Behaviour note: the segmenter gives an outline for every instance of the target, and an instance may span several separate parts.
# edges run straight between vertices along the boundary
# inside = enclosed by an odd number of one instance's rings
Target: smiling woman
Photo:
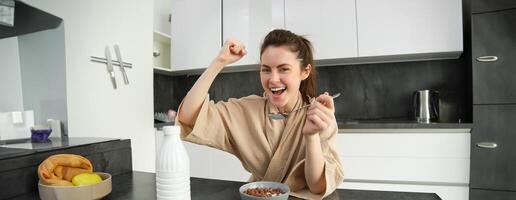
[[[227,40],[219,54],[197,81],[188,93],[180,106],[176,123],[181,126],[181,133],[184,140],[213,147],[233,154],[240,160],[244,168],[252,174],[250,181],[269,181],[285,183],[289,186],[293,196],[310,199],[319,199],[333,192],[343,180],[342,168],[334,144],[337,132],[337,125],[334,114],[335,110],[332,97],[325,93],[316,97],[312,49],[310,42],[304,38],[286,30],[273,30],[265,38],[261,48],[260,77],[265,96],[252,95],[238,99],[231,98],[226,102],[215,103],[210,100],[207,92],[217,75],[224,67],[241,59],[247,52],[245,45],[235,40]],[[267,113],[289,112],[308,105],[308,109],[302,109],[291,114],[283,120],[275,120],[268,117]],[[312,98],[317,99],[312,104],[308,101]]]

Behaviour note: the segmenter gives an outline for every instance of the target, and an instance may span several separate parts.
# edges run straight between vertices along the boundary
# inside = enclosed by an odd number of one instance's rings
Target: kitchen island
[[[155,178],[155,173],[150,173],[133,171],[133,172],[121,174],[113,177],[112,184],[113,190],[104,200],[129,200],[156,199]],[[240,199],[238,188],[246,183],[240,182],[219,180],[211,179],[197,178],[191,177],[191,200],[236,200]],[[352,190],[346,189],[339,189],[324,199],[332,200],[336,200],[340,199],[345,200],[440,200],[439,196],[433,193],[394,192],[385,191]],[[24,195],[15,197],[14,199],[27,200],[39,199],[38,193],[35,192]],[[291,196],[289,199],[299,199]]]

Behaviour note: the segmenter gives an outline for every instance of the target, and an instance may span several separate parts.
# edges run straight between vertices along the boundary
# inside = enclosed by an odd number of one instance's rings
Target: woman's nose
[[[271,73],[270,81],[275,82],[279,81],[280,79],[279,73],[278,73],[274,71]]]

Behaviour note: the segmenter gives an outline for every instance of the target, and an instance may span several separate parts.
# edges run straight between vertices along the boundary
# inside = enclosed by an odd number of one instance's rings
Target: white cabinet
[[[132,142],[133,169],[143,171],[154,171],[154,162],[148,162],[148,158],[154,158],[153,115],[153,81],[152,60],[153,4],[132,0],[112,0],[108,1],[98,0],[79,1],[59,0],[26,0],[28,4],[59,17],[63,19],[64,33],[64,45],[66,61],[66,91],[69,137],[89,137],[130,138]],[[132,69],[126,69],[130,84],[125,86],[118,66],[114,67],[118,89],[113,90],[105,64],[90,61],[90,56],[105,57],[104,48],[109,45],[111,52],[112,58],[116,59],[113,47],[114,43],[119,45],[124,62],[132,63]]]
[[[207,67],[220,48],[220,43],[229,38],[239,39],[247,45],[248,55],[232,66],[259,64],[259,48],[264,36],[273,28],[285,28],[308,38],[314,46],[314,56],[317,66],[409,61],[458,58],[463,51],[462,22],[462,0],[395,0],[391,1],[373,0],[279,0],[254,1],[250,0],[223,0],[221,10],[220,1],[203,1],[201,6],[199,1],[173,0],[172,7],[172,71],[199,69]],[[228,71],[236,71],[231,66]],[[252,69],[248,67],[239,69]]]
[[[154,70],[160,72],[171,72],[170,57],[171,56],[170,49],[171,48],[170,41],[171,41],[170,36],[164,33],[155,30],[153,36],[153,62]]]
[[[436,193],[444,200],[467,200],[469,191],[470,153],[470,129],[350,129],[338,134],[336,145],[344,168],[345,182],[338,187],[348,189],[377,190],[424,192]]]
[[[221,0],[212,0],[208,1],[202,0],[173,0],[171,4],[171,67],[173,71],[206,68],[219,52],[222,43],[221,40]]]
[[[206,178],[223,180],[240,181],[244,182],[248,181],[251,176],[251,174],[244,169],[240,161],[233,155],[223,151],[213,148],[206,146],[199,145],[187,142],[183,142],[187,151],[189,155],[190,163],[190,176],[195,177]]]
[[[236,39],[244,43],[248,52],[246,56],[232,65],[243,65],[258,64],[260,61],[260,47],[264,37],[273,29],[284,28],[284,17],[283,0],[262,0],[258,1],[254,0],[223,0],[223,16],[222,31],[224,41],[231,38]]]
[[[171,28],[170,23],[171,8],[171,4],[172,0],[154,0],[154,9],[153,13],[154,17],[153,22],[154,31],[157,32],[162,33],[165,35],[170,35]]]
[[[153,23],[154,21],[153,48],[153,67],[155,72],[171,72],[171,66],[170,59],[171,53],[170,51],[171,45],[170,46],[171,41],[170,34],[171,28],[170,24],[171,8],[171,0],[154,0],[154,11],[153,9],[154,16]]]
[[[470,143],[470,129],[343,129],[337,136],[335,147],[340,156],[345,176],[344,183],[340,184],[339,188],[348,189],[373,190],[404,191],[437,193],[443,200],[467,200],[469,189]],[[186,148],[189,154],[191,166],[191,176],[205,178],[209,178],[238,181],[245,181],[251,176],[242,166],[239,160],[233,155],[210,147],[184,142]]]
[[[423,54],[422,58],[431,59],[431,55],[423,55],[433,53],[440,53],[439,57],[446,57],[445,53],[450,53],[450,57],[458,57],[463,50],[462,29],[462,5],[460,0],[392,0],[388,1],[378,0],[356,0],[357,13],[358,41],[358,57],[387,56],[391,56],[417,54]],[[418,59],[416,58],[406,57],[406,59]]]
[[[290,30],[297,34],[304,35],[311,41],[314,48],[314,56],[315,60],[357,57],[357,39],[355,7],[355,0],[285,0],[285,25],[286,29]]]

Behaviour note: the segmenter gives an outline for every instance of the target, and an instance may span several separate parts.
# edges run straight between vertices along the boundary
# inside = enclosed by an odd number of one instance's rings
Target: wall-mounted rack
[[[107,62],[106,58],[103,58],[94,56],[90,56],[90,59],[91,61],[100,63],[107,64]],[[132,68],[132,64],[131,63],[123,62],[123,66],[127,68]],[[120,65],[119,61],[113,60],[112,59],[112,64],[117,66],[121,66]]]

